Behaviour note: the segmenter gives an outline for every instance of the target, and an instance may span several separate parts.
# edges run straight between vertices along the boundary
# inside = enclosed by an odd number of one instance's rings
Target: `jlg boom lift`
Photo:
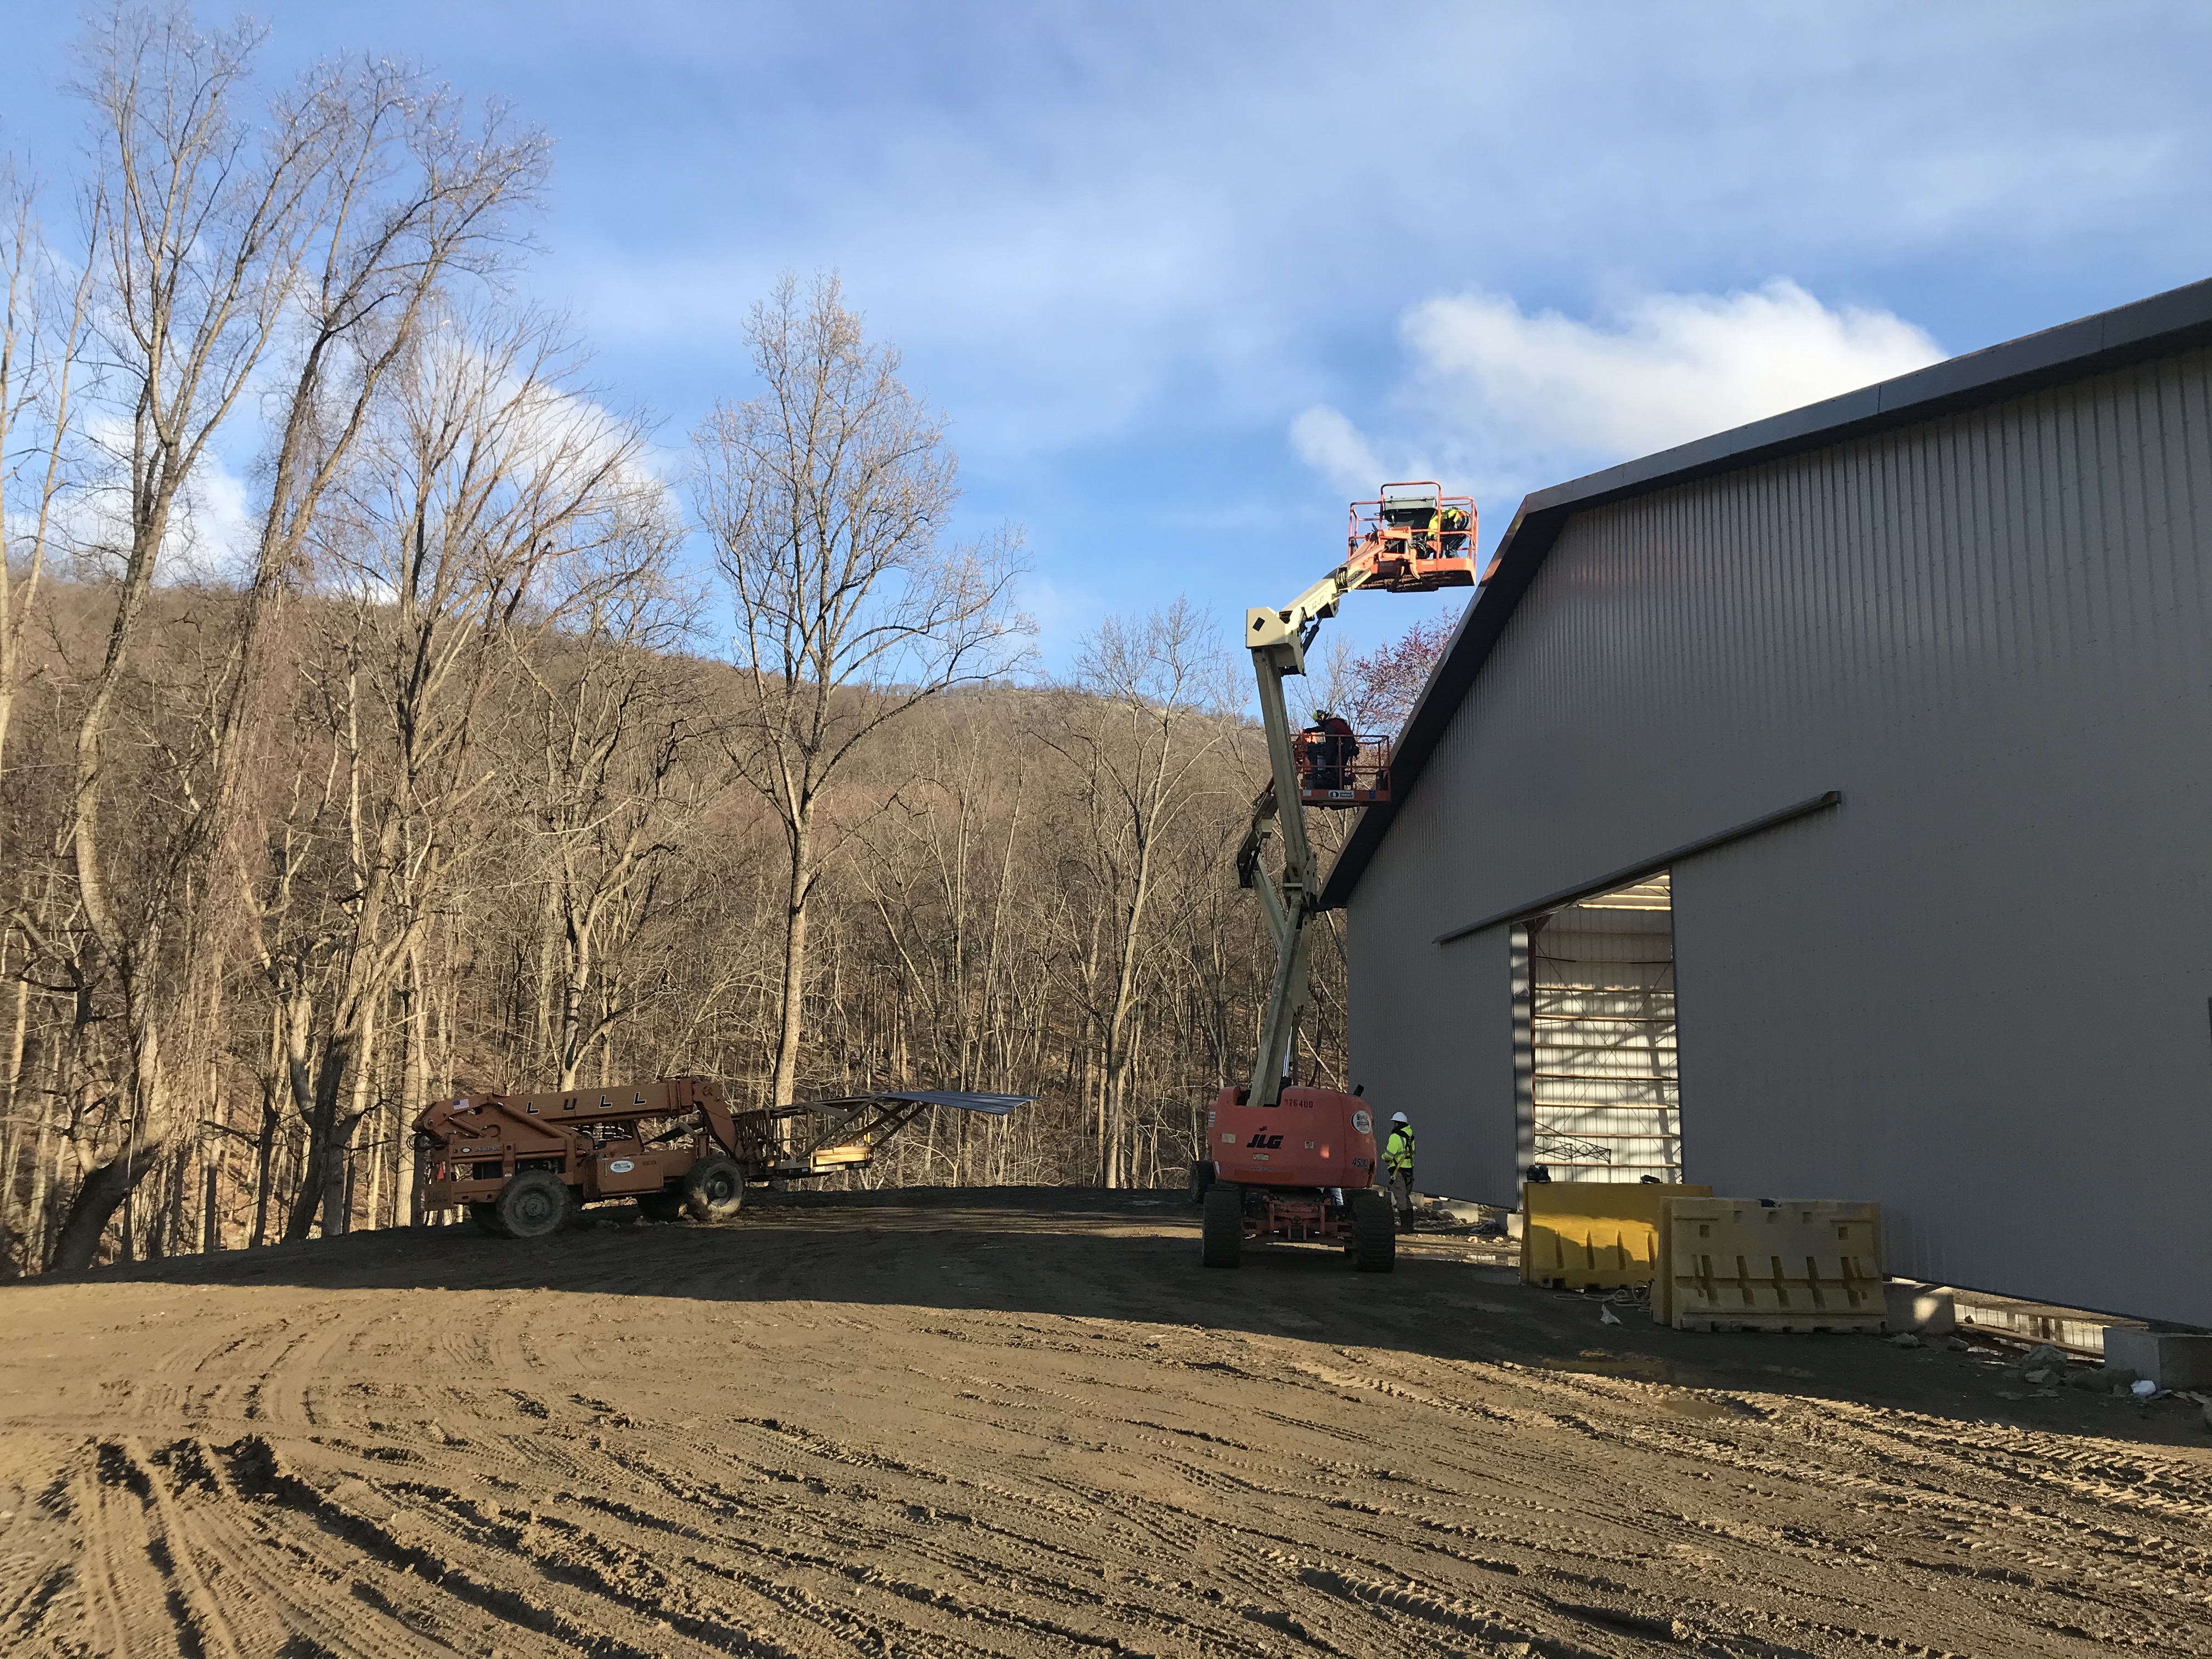
[[[1237,859],[1240,885],[1257,889],[1276,950],[1276,963],[1250,1085],[1223,1089],[1207,1117],[1208,1155],[1192,1166],[1191,1193],[1203,1206],[1203,1260],[1208,1267],[1237,1267],[1245,1239],[1339,1240],[1359,1271],[1388,1272],[1395,1266],[1396,1219],[1378,1182],[1376,1124],[1363,1099],[1333,1090],[1286,1085],[1285,1079],[1308,994],[1309,933],[1319,887],[1303,809],[1344,808],[1389,799],[1388,738],[1291,731],[1282,680],[1305,672],[1305,653],[1322,624],[1354,590],[1417,592],[1475,585],[1474,501],[1445,495],[1436,482],[1384,483],[1376,500],[1351,505],[1346,559],[1284,608],[1249,611],[1244,641],[1252,653],[1272,770]],[[1271,837],[1281,840],[1279,871],[1270,878],[1261,857]]]

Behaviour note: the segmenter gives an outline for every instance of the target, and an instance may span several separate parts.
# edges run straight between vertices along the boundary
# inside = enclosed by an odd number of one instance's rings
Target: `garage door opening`
[[[1674,1182],[1681,1179],[1674,974],[1672,951],[1670,875],[1664,873],[1577,902],[1516,928],[1516,1128],[1520,1168],[1542,1164],[1554,1181]]]

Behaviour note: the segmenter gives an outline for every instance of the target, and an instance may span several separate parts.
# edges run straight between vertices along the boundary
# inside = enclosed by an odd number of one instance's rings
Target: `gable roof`
[[[1317,902],[1323,910],[1346,904],[1533,580],[1569,520],[1576,512],[1916,422],[2212,342],[2212,280],[2207,280],[1936,364],[1894,379],[1575,479],[1524,497],[1493,558],[1487,580],[1464,613],[1410,714],[1392,757],[1392,802],[1364,808],[1328,874]]]

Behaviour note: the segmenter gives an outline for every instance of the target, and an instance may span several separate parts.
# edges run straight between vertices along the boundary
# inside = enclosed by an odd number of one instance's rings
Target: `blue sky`
[[[555,185],[526,286],[575,316],[610,400],[651,408],[672,453],[716,397],[748,394],[742,319],[781,270],[836,266],[873,331],[902,346],[911,381],[951,416],[971,526],[1025,525],[1048,665],[1099,616],[1189,592],[1235,629],[1245,605],[1286,599],[1334,560],[1346,493],[1368,472],[1433,468],[1475,495],[1493,537],[1526,489],[2212,274],[2212,8],[2203,4],[1321,4],[976,3],[530,4],[291,2],[264,6],[271,73],[362,48],[426,63],[471,95],[502,94],[557,139]],[[15,7],[0,66],[0,139],[52,175],[69,167],[80,115],[60,91],[74,21],[66,7]],[[1347,606],[1345,635],[1366,646],[1455,602],[1375,598]]]

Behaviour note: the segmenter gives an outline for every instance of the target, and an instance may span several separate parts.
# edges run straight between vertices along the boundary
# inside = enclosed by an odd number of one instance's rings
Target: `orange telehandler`
[[[1388,1195],[1379,1189],[1376,1131],[1370,1110],[1358,1095],[1285,1083],[1308,991],[1309,925],[1318,886],[1303,809],[1343,808],[1389,799],[1387,743],[1378,738],[1337,738],[1325,748],[1317,733],[1291,734],[1281,681],[1305,672],[1305,648],[1347,593],[1363,589],[1412,593],[1475,585],[1475,507],[1470,497],[1449,497],[1433,482],[1384,483],[1376,500],[1352,504],[1346,559],[1286,607],[1249,611],[1244,641],[1252,653],[1271,763],[1271,780],[1257,799],[1237,862],[1240,885],[1257,890],[1278,955],[1250,1085],[1223,1089],[1207,1115],[1206,1153],[1191,1166],[1190,1196],[1203,1207],[1203,1261],[1209,1267],[1237,1267],[1247,1239],[1338,1240],[1359,1271],[1388,1272],[1395,1267],[1396,1223]],[[1280,872],[1268,880],[1261,860],[1268,839],[1280,835]]]
[[[699,1221],[726,1220],[738,1214],[746,1182],[819,1176],[866,1165],[897,1130],[932,1106],[1005,1116],[1032,1097],[958,1091],[884,1091],[796,1105],[732,1112],[711,1079],[686,1076],[617,1087],[489,1095],[434,1102],[414,1123],[420,1197],[423,1210],[465,1206],[480,1228],[500,1236],[526,1238],[554,1233],[586,1204],[611,1200],[635,1200],[650,1218],[671,1221],[687,1212]]]

